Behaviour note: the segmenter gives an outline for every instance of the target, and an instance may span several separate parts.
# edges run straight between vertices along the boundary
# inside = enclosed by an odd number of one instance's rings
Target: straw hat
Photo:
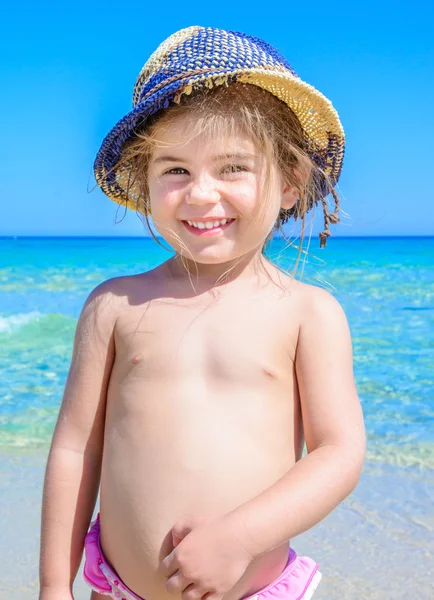
[[[247,34],[207,27],[193,26],[178,31],[165,40],[150,57],[139,74],[133,90],[133,109],[117,123],[104,139],[95,161],[94,170],[97,183],[110,199],[131,209],[137,209],[139,192],[131,183],[131,169],[129,165],[116,166],[121,155],[123,145],[134,133],[134,128],[160,109],[166,108],[183,94],[190,94],[192,90],[235,82],[241,82],[256,85],[273,94],[289,106],[298,119],[304,131],[308,155],[328,176],[332,186],[336,185],[341,171],[345,145],[344,132],[337,113],[329,100],[312,86],[301,80],[283,56],[267,42]],[[322,195],[315,199],[312,205],[321,200],[330,190],[325,181],[319,181]],[[295,210],[285,211],[287,218]]]

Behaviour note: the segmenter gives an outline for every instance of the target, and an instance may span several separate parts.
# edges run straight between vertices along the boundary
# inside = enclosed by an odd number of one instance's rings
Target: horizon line
[[[119,235],[39,235],[0,235],[0,239],[113,239],[126,240],[124,239],[150,240],[155,241],[152,236],[147,236],[127,235],[123,236]],[[390,235],[384,234],[382,235],[353,235],[349,236],[337,235],[333,235],[332,239],[386,239],[423,238],[427,239],[434,238],[434,235],[421,234],[401,235],[392,234]],[[165,241],[163,237],[156,235],[156,239]],[[275,236],[274,239],[284,239],[283,236]],[[316,237],[312,235],[311,238]]]

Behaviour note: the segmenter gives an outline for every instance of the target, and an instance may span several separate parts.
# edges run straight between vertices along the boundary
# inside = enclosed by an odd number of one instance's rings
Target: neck
[[[232,261],[215,264],[204,264],[193,261],[177,254],[166,263],[172,277],[180,281],[185,280],[197,287],[208,289],[215,287],[220,287],[235,281],[257,278],[266,268],[266,262],[261,252],[257,250],[253,252],[238,258]]]

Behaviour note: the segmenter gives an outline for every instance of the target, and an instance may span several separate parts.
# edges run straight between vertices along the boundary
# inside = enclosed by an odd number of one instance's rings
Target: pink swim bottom
[[[310,600],[320,581],[322,575],[318,570],[318,565],[311,559],[307,557],[299,557],[294,550],[290,548],[287,563],[282,573],[273,582],[254,594],[243,598],[243,600]],[[100,519],[98,514],[97,519],[93,522],[85,540],[85,561],[83,577],[91,588],[101,594],[122,600],[144,600],[125,585],[104,557],[100,543]]]

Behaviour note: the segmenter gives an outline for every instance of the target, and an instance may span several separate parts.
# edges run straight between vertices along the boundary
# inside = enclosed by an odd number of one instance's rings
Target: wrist
[[[239,543],[252,558],[253,559],[264,553],[262,548],[260,549],[244,520],[237,509],[224,516],[228,530],[238,541]]]
[[[39,600],[73,600],[73,593],[71,588],[68,584],[64,586],[40,586]]]

